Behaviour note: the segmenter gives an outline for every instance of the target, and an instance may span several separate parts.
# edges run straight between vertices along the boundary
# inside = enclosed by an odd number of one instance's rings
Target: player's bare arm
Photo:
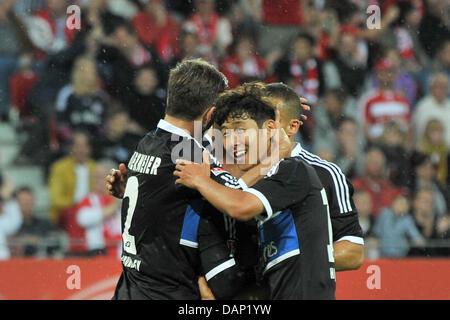
[[[343,271],[356,270],[360,268],[364,261],[364,246],[359,244],[354,243],[345,240],[343,241],[334,242],[333,247],[334,247],[335,263],[335,267],[336,271]]]
[[[204,151],[203,156],[203,164],[198,164],[183,160],[178,160],[174,174],[178,179],[174,182],[177,184],[182,184],[190,188],[198,190],[206,199],[209,202],[220,211],[240,220],[247,221],[259,215],[265,210],[263,205],[257,197],[249,193],[239,190],[229,188],[221,185],[210,178],[210,167],[208,154]]]

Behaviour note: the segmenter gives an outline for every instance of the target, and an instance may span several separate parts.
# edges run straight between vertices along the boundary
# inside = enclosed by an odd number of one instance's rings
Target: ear
[[[269,138],[271,138],[276,134],[277,128],[278,130],[280,126],[279,126],[278,122],[272,119],[270,119],[265,122],[264,127],[265,127],[269,130],[268,131]]]
[[[209,108],[205,113],[204,119],[207,124],[211,119],[213,112],[217,109],[215,108],[217,107],[213,106]]]
[[[295,136],[297,133],[301,125],[301,121],[297,119],[291,119],[288,124],[287,128],[285,129],[286,133],[289,137]]]

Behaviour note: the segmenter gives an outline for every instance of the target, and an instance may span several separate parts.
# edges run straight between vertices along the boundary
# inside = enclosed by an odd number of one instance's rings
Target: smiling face
[[[266,154],[269,146],[269,142],[267,138],[263,146],[264,139],[260,139],[260,135],[264,131],[260,131],[257,122],[245,115],[243,117],[227,119],[222,125],[220,129],[223,136],[224,147],[227,155],[227,161],[232,160],[238,167],[241,171],[246,171],[257,165],[260,161],[260,148],[262,148],[261,153]]]

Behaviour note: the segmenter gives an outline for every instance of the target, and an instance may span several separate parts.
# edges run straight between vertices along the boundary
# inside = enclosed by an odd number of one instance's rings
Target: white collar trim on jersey
[[[291,152],[291,157],[293,157],[297,156],[301,153],[303,149],[300,143],[296,142],[295,145],[294,149]]]
[[[170,123],[163,119],[160,119],[159,123],[158,123],[157,127],[164,130],[176,135],[193,139],[193,138],[189,133],[182,129]]]

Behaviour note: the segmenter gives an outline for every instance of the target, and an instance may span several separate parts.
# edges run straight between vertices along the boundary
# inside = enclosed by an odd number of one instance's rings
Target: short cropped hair
[[[301,106],[300,98],[295,91],[295,90],[283,83],[277,82],[278,83],[273,83],[266,85],[266,89],[269,97],[283,100],[283,107],[286,113],[286,116],[290,119],[300,119],[302,107]]]
[[[185,60],[180,63],[173,69],[170,72],[168,83],[168,97],[166,110],[166,114],[186,121],[192,121],[200,117],[208,108],[212,107],[219,94],[228,89],[228,82],[225,76],[212,65],[201,59],[193,59],[191,60]]]

